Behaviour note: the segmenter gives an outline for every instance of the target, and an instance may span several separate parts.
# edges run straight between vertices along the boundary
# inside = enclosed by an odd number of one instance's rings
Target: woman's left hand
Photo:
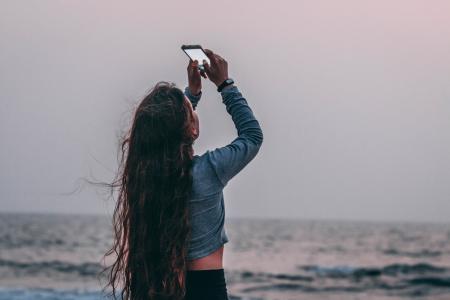
[[[205,73],[204,72],[199,70],[198,67],[198,61],[196,60],[194,61],[190,60],[187,68],[188,78],[189,89],[192,95],[198,95],[201,91],[202,87],[201,80],[201,76],[205,78],[207,78]]]

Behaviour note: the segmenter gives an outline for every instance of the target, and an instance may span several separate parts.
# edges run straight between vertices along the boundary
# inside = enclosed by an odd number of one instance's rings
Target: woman
[[[223,190],[227,183],[255,157],[263,141],[262,130],[252,111],[236,86],[229,84],[220,90],[223,102],[236,127],[238,136],[229,145],[206,152],[200,156],[193,153],[193,144],[199,135],[199,120],[195,110],[202,94],[201,76],[208,78],[217,86],[222,88],[228,78],[228,64],[223,58],[205,48],[210,64],[204,62],[205,71],[200,73],[197,61],[190,61],[188,67],[188,85],[183,92],[171,83],[159,82],[137,107],[131,128],[122,143],[122,156],[118,178],[112,185],[119,187],[119,195],[113,218],[115,238],[113,247],[106,255],[114,254],[114,262],[109,270],[109,284],[112,288],[112,294],[115,299],[117,289],[121,289],[120,299],[222,300],[228,299],[223,266],[223,245],[229,241],[224,228],[225,216]]]

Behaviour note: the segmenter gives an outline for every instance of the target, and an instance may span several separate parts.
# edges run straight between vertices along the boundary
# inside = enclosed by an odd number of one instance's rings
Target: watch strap
[[[220,92],[224,89],[223,88],[234,83],[234,80],[230,78],[229,78],[225,80],[218,86],[217,91]]]

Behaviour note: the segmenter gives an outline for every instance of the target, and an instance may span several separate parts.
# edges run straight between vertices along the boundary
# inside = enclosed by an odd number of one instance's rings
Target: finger
[[[204,70],[200,70],[200,75],[205,78],[207,78],[206,74]]]
[[[196,76],[198,76],[198,62],[196,59],[195,61],[191,61],[188,67],[188,76],[192,78]]]
[[[199,67],[198,68],[198,63],[199,62],[195,63],[191,71],[191,75],[193,78],[198,77],[200,77],[201,73],[201,71]]]
[[[193,71],[195,68],[194,61],[190,60],[187,68],[188,75],[191,76],[193,72]]]
[[[214,53],[209,59],[209,65],[213,67],[217,65],[218,64],[218,60],[216,56],[215,55]]]
[[[196,60],[190,60],[189,63],[188,67],[191,68],[193,68],[197,66],[198,65],[198,61]]]
[[[198,67],[198,63],[199,65],[198,60],[194,60],[192,66],[192,67],[195,71]]]
[[[204,50],[208,57],[209,58],[214,60],[217,61],[220,59],[221,59],[223,58],[209,49],[204,49]]]
[[[209,75],[211,70],[209,69],[211,68],[207,61],[205,60],[203,60],[203,64],[205,71],[206,74]]]
[[[213,51],[212,51],[209,49],[204,49],[205,54],[210,58],[214,55]]]
[[[205,49],[205,52],[210,60],[210,64],[212,65],[217,64],[218,61],[217,54],[213,53],[211,50],[207,49]]]
[[[210,67],[206,60],[203,60],[203,67],[205,72],[209,71]]]
[[[227,62],[224,58],[217,55],[218,57],[219,62],[223,64],[227,65]]]

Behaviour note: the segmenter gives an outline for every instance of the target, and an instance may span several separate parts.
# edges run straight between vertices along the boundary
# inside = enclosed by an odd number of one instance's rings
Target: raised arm
[[[184,93],[192,104],[194,111],[197,105],[200,100],[202,93],[201,88],[202,90],[201,77],[202,76],[206,78],[206,75],[198,69],[198,61],[194,61],[190,60],[187,67],[188,81],[188,86],[185,88]]]
[[[201,92],[197,95],[193,95],[190,91],[189,86],[185,87],[184,93],[187,97],[191,103],[194,110],[196,110],[197,105],[201,98],[202,92],[200,91]]]
[[[207,151],[207,156],[220,182],[224,186],[252,160],[258,152],[263,142],[263,134],[260,126],[246,100],[236,86],[229,85],[221,90],[222,101],[225,105],[227,111],[231,116],[237,130],[237,137],[229,144],[223,147],[214,149],[213,151]],[[219,86],[228,78],[228,64],[223,58],[209,50],[205,48],[205,52],[211,60],[211,66],[205,62],[204,67],[209,79]]]
[[[232,85],[224,88],[221,93],[227,111],[231,116],[237,130],[237,137],[230,144],[212,151],[207,151],[208,157],[211,164],[216,173],[218,178],[222,184],[224,186],[252,160],[257,154],[263,142],[263,133],[259,123],[255,117],[245,98],[242,95],[236,86]]]

